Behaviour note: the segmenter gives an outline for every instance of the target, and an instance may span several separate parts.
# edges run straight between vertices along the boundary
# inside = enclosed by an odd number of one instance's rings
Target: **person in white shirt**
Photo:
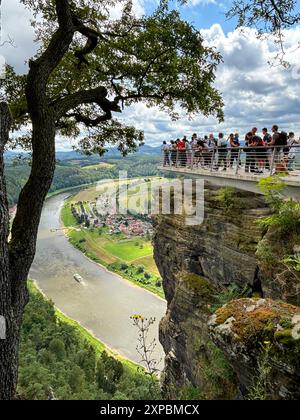
[[[228,154],[227,147],[227,142],[225,138],[223,133],[219,133],[218,142],[218,170],[222,165],[223,162],[223,171],[226,171],[227,169],[227,152]]]
[[[300,147],[295,147],[300,145],[300,138],[298,141],[295,139],[295,135],[294,133],[290,133],[289,135],[288,142],[288,146],[290,146],[288,157],[288,163],[287,167],[288,171],[294,171],[294,167],[296,156],[296,154],[300,152]]]
[[[164,161],[163,166],[170,166],[170,147],[165,140],[163,143],[162,150],[164,157]]]

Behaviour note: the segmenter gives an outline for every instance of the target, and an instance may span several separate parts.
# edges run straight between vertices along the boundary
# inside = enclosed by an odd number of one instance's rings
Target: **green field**
[[[120,259],[127,262],[133,262],[138,259],[142,257],[151,256],[153,255],[153,249],[151,243],[140,239],[136,239],[123,243],[109,242],[103,247],[106,251]]]
[[[84,170],[93,170],[106,169],[114,167],[114,165],[107,163],[103,162],[101,163],[92,165],[84,166],[81,168]]]
[[[61,218],[63,222],[64,226],[68,227],[75,226],[76,224],[76,220],[72,214],[69,206],[64,206],[61,213]]]

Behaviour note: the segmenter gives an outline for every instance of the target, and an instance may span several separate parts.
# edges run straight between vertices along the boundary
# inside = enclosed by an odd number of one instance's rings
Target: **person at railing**
[[[256,173],[259,174],[263,174],[266,166],[266,162],[268,161],[267,149],[265,148],[265,144],[263,140],[260,136],[256,136],[253,138],[257,148],[256,151],[256,164],[257,168]]]
[[[288,144],[289,146],[289,150],[287,166],[288,171],[292,171],[296,170],[294,168],[295,163],[296,155],[300,150],[300,148],[296,147],[292,147],[294,146],[298,146],[300,142],[300,138],[298,141],[295,139],[295,135],[294,133],[290,133],[289,136]]]
[[[193,167],[196,163],[196,158],[195,156],[198,145],[197,144],[198,140],[197,135],[198,134],[194,133],[191,138],[190,144],[191,146],[191,150],[192,156],[191,161],[191,165],[192,169]]]
[[[201,140],[197,140],[197,145],[195,149],[194,150],[194,163],[196,167],[202,166],[203,164],[203,155],[202,153],[205,146],[203,141]]]
[[[228,140],[231,151],[230,152],[230,168],[233,168],[234,161],[236,161],[237,166],[238,165],[240,164],[239,159],[239,149],[240,145],[239,140],[233,133],[229,135],[229,140]]]
[[[288,138],[287,133],[283,132],[279,132],[279,128],[277,124],[272,127],[273,136],[272,137],[272,142],[269,144],[274,147],[273,152],[273,156],[272,160],[273,162],[273,166],[275,166],[275,172],[277,173],[286,172],[287,169],[286,166],[287,157],[288,153],[286,154],[287,150],[288,149],[283,146],[287,146],[287,142]],[[283,151],[284,148],[285,152],[285,160],[282,155]]]
[[[226,171],[227,169],[227,152],[228,154],[227,146],[227,142],[224,137],[224,135],[223,133],[219,133],[218,140],[218,158],[217,167],[218,171],[221,167],[223,162],[223,171]]]
[[[246,149],[245,147],[244,151],[246,155],[245,172],[247,173],[251,172],[255,172],[255,152],[254,147],[255,147],[253,130],[245,135],[245,143]]]
[[[288,135],[288,139],[287,142],[288,146],[291,146],[295,144],[296,143],[297,143],[296,139],[295,138],[295,134],[294,132],[290,132]]]
[[[203,142],[202,146],[202,150],[203,162],[204,168],[210,168],[212,164],[213,154],[214,148],[209,141],[208,137],[207,136],[207,140]],[[209,145],[210,143],[210,147]]]
[[[177,148],[176,143],[173,139],[171,142],[170,150],[170,154],[171,164],[172,166],[176,166],[177,156]]]
[[[164,161],[163,166],[170,166],[171,162],[170,161],[170,144],[169,146],[165,140],[163,143],[162,150],[164,158]]]
[[[213,149],[217,147],[217,141],[214,136],[215,135],[211,133],[209,136],[208,143],[208,147],[211,149]]]
[[[187,165],[190,166],[191,166],[192,160],[192,147],[190,143],[187,139],[186,137],[184,138],[186,153]]]
[[[181,166],[185,167],[187,163],[186,146],[187,139],[185,135],[184,138],[180,140],[177,142],[177,146],[179,162],[180,166]]]
[[[197,144],[198,138],[196,133],[195,132],[192,136],[190,144],[191,144],[192,148],[192,149],[196,149],[197,148]]]
[[[276,125],[275,124],[272,128],[273,136],[272,135],[272,140],[270,144],[272,146],[276,146],[276,148],[280,153],[281,149],[279,146],[287,146],[288,142],[288,138],[287,133],[283,132],[279,132],[279,127]]]
[[[269,132],[268,134],[268,130],[267,128],[263,128],[262,132],[263,136],[263,142],[266,147],[266,156],[267,154],[266,164],[265,166],[266,170],[270,170],[272,160],[273,152],[272,148],[268,147],[271,145],[272,139],[272,137]]]
[[[251,132],[253,137],[257,135],[258,130],[255,126],[254,128],[252,128]]]
[[[240,134],[236,132],[234,135],[235,141],[236,143],[240,144],[239,135]]]

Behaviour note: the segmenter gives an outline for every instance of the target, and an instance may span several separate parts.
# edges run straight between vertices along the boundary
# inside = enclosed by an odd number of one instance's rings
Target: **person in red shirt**
[[[186,166],[187,161],[186,148],[186,139],[187,141],[186,135],[185,137],[177,142],[177,148],[179,152],[179,162],[181,166]]]
[[[178,141],[177,146],[178,150],[185,150],[186,146],[185,141],[186,140],[182,139]]]

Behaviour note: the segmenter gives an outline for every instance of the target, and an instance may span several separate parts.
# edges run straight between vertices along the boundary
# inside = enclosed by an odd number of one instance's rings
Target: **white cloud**
[[[144,15],[145,13],[145,1],[147,0],[133,0],[133,9],[136,15],[136,16],[140,17]],[[117,19],[121,17],[122,10],[119,3],[115,7],[111,7],[110,12],[110,17],[113,19]]]
[[[219,3],[215,0],[188,0],[188,3],[187,4],[192,6],[203,5],[211,4],[215,4]]]
[[[0,48],[0,54],[3,55],[8,63],[15,67],[18,72],[25,72],[27,67],[26,63],[35,53],[38,45],[33,42],[34,36],[34,31],[30,24],[31,14],[18,0],[2,0],[1,9],[1,41],[4,42],[10,37],[13,41],[14,45],[6,44]]]
[[[272,61],[278,49],[270,39],[259,40],[253,30],[249,29],[242,31],[237,30],[225,35],[220,25],[216,24],[209,29],[202,32],[207,42],[221,52],[225,62],[218,67],[216,86],[221,92],[225,102],[225,122],[220,124],[213,118],[207,118],[200,116],[191,121],[184,118],[175,122],[171,121],[165,113],[150,110],[143,105],[138,105],[125,113],[126,119],[140,128],[144,128],[149,144],[157,144],[162,141],[186,135],[196,132],[200,135],[222,131],[229,133],[237,130],[243,135],[255,125],[261,129],[265,126],[269,128],[275,123],[285,130],[292,130],[300,135],[300,48],[297,48],[300,41],[300,27],[286,31],[287,49],[286,58],[292,65],[290,69],[286,69],[277,64],[272,66],[267,62]]]
[[[273,59],[278,48],[270,39],[258,40],[253,30],[246,29],[242,32],[237,30],[231,32],[226,35],[219,24],[215,24],[211,28],[202,31],[206,41],[222,53],[224,61],[218,68],[216,85],[222,93],[225,103],[225,123],[219,125],[214,118],[205,118],[200,115],[190,121],[184,117],[176,122],[172,121],[167,114],[155,109],[149,109],[143,103],[126,110],[122,117],[128,124],[132,124],[145,131],[146,139],[149,144],[159,144],[162,140],[176,138],[185,134],[190,135],[194,132],[201,134],[213,131],[217,132],[221,130],[227,133],[237,130],[245,134],[254,124],[260,128],[277,123],[285,130],[292,130],[300,134],[300,50],[299,46],[300,38],[300,27],[286,31],[287,58],[292,65],[290,69],[286,69],[281,66],[270,66],[267,62]],[[7,33],[11,35],[15,42],[16,48],[7,45],[1,48],[1,52],[12,65],[20,72],[25,70],[24,62],[34,54],[37,45],[33,43],[34,34],[29,22],[30,15],[17,0],[3,0],[2,5],[3,41]],[[138,13],[144,13],[144,0],[135,0],[135,6]],[[63,143],[59,142],[59,148],[63,148]],[[66,147],[70,148],[69,141]]]

